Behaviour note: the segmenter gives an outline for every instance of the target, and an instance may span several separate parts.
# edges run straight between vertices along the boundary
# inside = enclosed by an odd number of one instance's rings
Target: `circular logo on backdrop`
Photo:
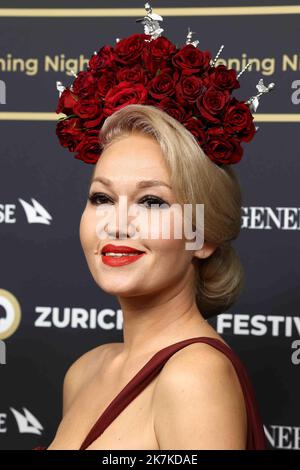
[[[0,339],[5,339],[10,336],[15,332],[19,325],[21,318],[21,308],[19,303],[15,296],[8,291],[4,289],[0,289]]]

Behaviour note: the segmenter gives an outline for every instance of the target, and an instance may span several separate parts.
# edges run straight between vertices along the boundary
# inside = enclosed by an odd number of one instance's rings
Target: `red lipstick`
[[[133,247],[108,244],[103,247],[101,254],[101,258],[103,263],[110,266],[114,267],[126,265],[134,262],[141,258],[144,254],[146,253]],[[119,256],[112,256],[106,253],[114,253]],[[128,254],[126,257],[125,253]]]

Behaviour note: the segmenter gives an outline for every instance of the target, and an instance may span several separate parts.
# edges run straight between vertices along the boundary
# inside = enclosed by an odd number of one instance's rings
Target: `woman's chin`
[[[105,276],[105,280],[102,276],[97,278],[96,282],[101,289],[107,293],[114,296],[128,297],[131,296],[143,295],[144,291],[144,286],[141,285],[140,280],[138,284],[134,282],[128,282],[128,278],[125,283],[122,283],[118,276],[112,276],[111,280],[108,279],[108,276]]]

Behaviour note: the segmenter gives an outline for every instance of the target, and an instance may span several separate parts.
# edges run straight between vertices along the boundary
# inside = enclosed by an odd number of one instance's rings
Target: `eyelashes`
[[[139,204],[144,204],[147,202],[151,201],[151,205],[146,205],[147,208],[151,208],[153,204],[154,205],[158,205],[159,208],[163,209],[168,208],[170,207],[168,203],[162,199],[156,196],[150,195],[145,195],[147,196],[143,196],[139,201]],[[113,200],[103,193],[94,193],[96,192],[89,194],[88,199],[92,205],[94,205],[98,206],[102,204],[111,203],[113,203]],[[166,205],[163,208],[162,205]]]

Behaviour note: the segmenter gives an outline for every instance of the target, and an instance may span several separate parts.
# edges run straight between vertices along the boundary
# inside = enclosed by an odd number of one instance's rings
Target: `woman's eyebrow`
[[[155,179],[149,179],[147,180],[143,180],[139,181],[136,185],[137,188],[144,188],[158,186],[165,186],[169,188],[169,190],[173,188],[168,184],[162,181]],[[103,177],[96,177],[92,179],[91,184],[94,182],[99,182],[109,187],[113,187],[113,182],[107,178]]]

